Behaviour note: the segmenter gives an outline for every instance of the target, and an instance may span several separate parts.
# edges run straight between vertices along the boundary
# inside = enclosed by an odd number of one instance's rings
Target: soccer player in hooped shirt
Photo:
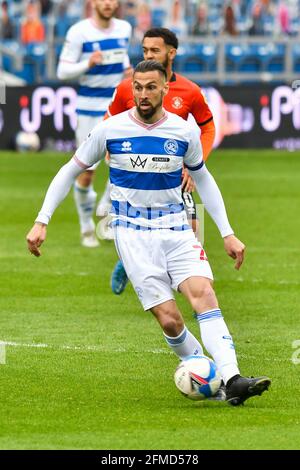
[[[175,34],[171,31],[165,28],[153,28],[146,32],[142,41],[144,60],[155,60],[159,62],[166,68],[169,85],[169,92],[164,98],[163,104],[165,109],[178,115],[187,120],[190,113],[193,116],[201,132],[200,138],[203,150],[203,159],[206,161],[212,149],[215,135],[215,129],[212,113],[199,86],[182,76],[173,72],[173,62],[176,56],[178,45],[178,40]],[[108,109],[108,116],[115,115],[131,108],[135,105],[133,96],[131,79],[127,79],[122,81],[116,89]],[[119,260],[114,269],[111,280],[111,286],[114,293],[118,295],[122,293],[126,286],[127,282],[127,276],[122,264]],[[196,211],[192,195],[188,190],[183,189],[182,193],[182,197],[191,222],[195,227],[196,221]],[[107,185],[105,192],[101,199],[96,212],[98,216],[103,217],[110,209],[109,185]]]
[[[34,225],[27,236],[28,249],[36,256],[40,256],[40,247],[46,237],[46,228],[55,209],[69,191],[75,178],[83,171],[105,156],[107,149],[110,154],[110,174],[113,221],[116,248],[144,310],[152,312],[162,329],[166,342],[180,359],[204,352],[201,344],[185,325],[183,318],[175,302],[172,289],[179,290],[187,299],[195,312],[204,346],[213,358],[226,386],[226,400],[236,407],[249,398],[264,393],[272,381],[267,377],[247,378],[240,375],[233,342],[223,317],[212,285],[213,277],[209,263],[187,220],[181,197],[181,182],[182,164],[184,163],[193,176],[200,197],[204,197],[204,204],[223,235],[231,234],[229,255],[237,259],[238,266],[243,262],[244,246],[234,235],[228,221],[222,197],[214,180],[206,168],[202,158],[202,150],[197,131],[180,117],[163,109],[162,102],[168,91],[165,68],[156,61],[144,61],[137,65],[133,77],[133,90],[136,107],[102,122],[96,126],[77,151],[73,159],[61,168],[49,187],[45,200]]]
[[[131,27],[128,22],[113,17],[118,6],[118,0],[92,0],[93,13],[92,17],[78,22],[69,29],[59,62],[57,73],[59,79],[64,80],[78,79],[80,84],[76,110],[78,118],[76,133],[77,147],[81,144],[88,134],[104,115],[110,102],[116,87],[124,77],[124,72],[131,70],[127,51],[129,40],[131,36]],[[74,186],[74,197],[80,223],[81,239],[82,245],[91,248],[100,245],[95,235],[95,224],[93,220],[93,215],[96,205],[96,194],[93,188],[93,176],[96,165],[78,177]]]

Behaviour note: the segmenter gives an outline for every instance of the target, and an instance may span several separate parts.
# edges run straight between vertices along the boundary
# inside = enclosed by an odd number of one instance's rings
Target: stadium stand
[[[300,28],[300,0],[235,0],[224,2],[217,0],[154,0],[125,0],[121,2],[120,15],[130,21],[134,29],[135,35],[129,51],[133,66],[143,57],[140,44],[141,34],[141,23],[147,21],[145,17],[139,18],[139,12],[150,10],[150,15],[147,19],[151,26],[166,26],[178,32],[181,46],[175,64],[175,69],[196,80],[228,83],[248,81],[250,77],[255,80],[277,80],[290,81],[296,78],[300,70],[300,47],[298,43]],[[89,0],[31,0],[27,1],[13,0],[1,1],[0,43],[0,68],[7,72],[23,79],[29,84],[54,81],[57,61],[68,28],[86,14],[89,7]],[[27,4],[36,6],[39,11],[39,20],[44,31],[45,39],[40,36],[31,41],[22,41]]]

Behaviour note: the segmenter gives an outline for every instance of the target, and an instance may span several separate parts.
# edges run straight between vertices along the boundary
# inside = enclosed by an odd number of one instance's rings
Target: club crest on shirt
[[[119,39],[118,42],[119,47],[124,48],[127,46],[126,40],[124,39]]]
[[[176,109],[179,109],[183,107],[183,99],[180,97],[176,97],[172,98],[172,107]]]
[[[177,140],[169,139],[165,142],[164,146],[164,150],[165,150],[167,154],[174,155],[178,152],[178,143],[175,141]]]
[[[94,42],[93,41],[92,46],[93,51],[97,51],[100,50],[100,46],[99,42]]]

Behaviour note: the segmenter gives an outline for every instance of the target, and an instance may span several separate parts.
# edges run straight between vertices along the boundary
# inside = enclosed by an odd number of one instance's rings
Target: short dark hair
[[[153,38],[160,37],[164,40],[165,44],[173,47],[178,50],[178,40],[176,35],[170,30],[166,28],[152,28],[145,32],[143,39],[143,40],[147,37]]]
[[[167,81],[167,73],[163,65],[160,63],[156,61],[152,60],[146,60],[139,62],[136,66],[134,70],[134,74],[138,72],[140,73],[144,73],[152,71],[158,71]]]

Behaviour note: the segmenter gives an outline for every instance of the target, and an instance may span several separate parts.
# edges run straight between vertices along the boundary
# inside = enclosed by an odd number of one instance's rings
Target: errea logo
[[[165,142],[164,146],[164,150],[165,150],[167,154],[174,155],[178,152],[178,143],[175,141],[177,140],[169,139]]]
[[[124,141],[122,144],[122,151],[125,152],[131,152],[132,150],[132,146],[131,142],[127,141]]]

